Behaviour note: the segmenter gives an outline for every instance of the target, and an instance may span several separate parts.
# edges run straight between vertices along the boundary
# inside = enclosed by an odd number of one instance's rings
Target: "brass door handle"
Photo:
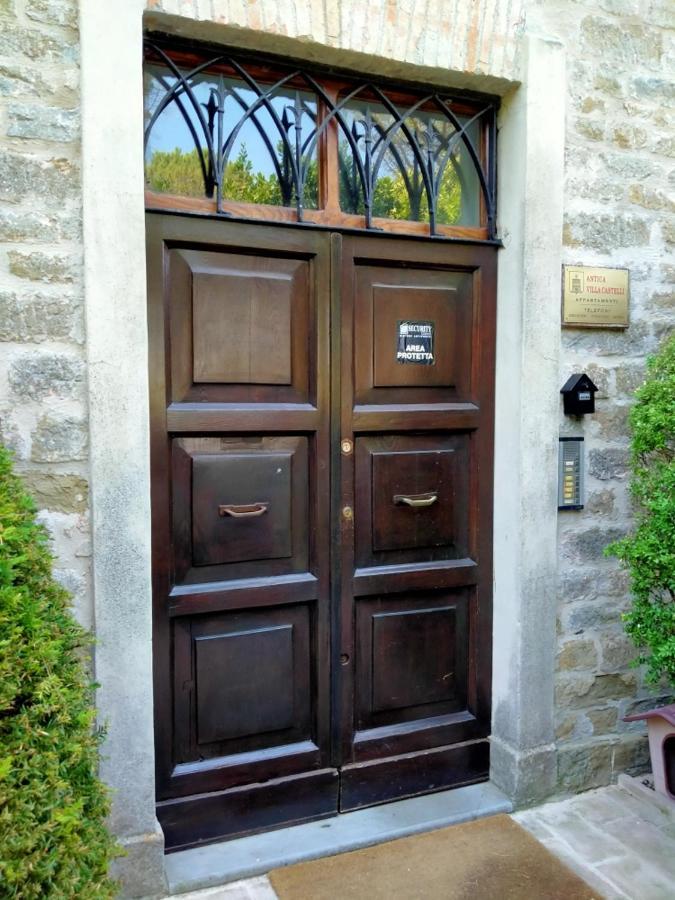
[[[269,503],[263,502],[244,505],[220,505],[218,508],[219,516],[223,517],[228,516],[235,518],[256,517],[263,515],[268,510]]]
[[[410,507],[428,507],[433,505],[438,499],[438,494],[435,492],[427,492],[427,493],[412,495],[402,495],[398,494],[393,496],[393,502],[397,505],[406,505]]]

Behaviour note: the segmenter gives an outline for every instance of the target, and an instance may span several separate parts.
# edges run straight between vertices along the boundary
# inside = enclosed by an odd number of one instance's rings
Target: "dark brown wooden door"
[[[494,255],[492,248],[377,238],[353,238],[316,231],[149,214],[148,231],[156,737],[158,815],[170,850],[487,778],[489,721]]]
[[[341,563],[340,627],[341,639],[341,809],[345,810],[488,778],[491,662],[491,550],[495,289],[495,257],[493,248],[349,237],[341,242],[341,373],[340,396],[341,474],[339,511]]]

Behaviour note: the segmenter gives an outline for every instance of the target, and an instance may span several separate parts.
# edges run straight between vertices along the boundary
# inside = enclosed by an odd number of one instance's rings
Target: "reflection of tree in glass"
[[[176,147],[173,151],[155,151],[146,165],[146,180],[149,188],[159,192],[192,197],[205,197],[205,187],[197,149],[185,152]],[[254,169],[253,164],[247,153],[246,146],[242,145],[236,158],[227,164],[223,181],[223,199],[257,204],[282,205],[282,194],[279,182],[275,174],[266,175]],[[318,182],[316,161],[312,160],[307,167],[304,194],[305,207],[314,207],[318,206]],[[278,150],[281,156],[281,145]]]
[[[391,139],[389,147],[382,160],[373,189],[372,206],[372,215],[376,217],[417,221],[429,221],[428,199],[419,162],[403,130],[397,130]],[[436,198],[436,221],[445,224],[457,224],[463,221],[467,213],[462,204],[464,192],[458,173],[460,152],[456,147],[453,153],[454,160],[449,158],[443,170]],[[339,146],[340,205],[344,211],[361,214],[365,213],[363,192],[356,164],[345,139],[341,138]],[[436,149],[441,157],[454,130],[449,123],[435,123],[434,127],[437,137]],[[371,115],[377,138],[386,132],[388,122],[385,117],[380,123],[377,115]],[[420,140],[417,134],[422,153],[426,152],[425,142]],[[413,133],[417,130],[413,121],[407,123]],[[375,148],[373,156],[378,155]]]

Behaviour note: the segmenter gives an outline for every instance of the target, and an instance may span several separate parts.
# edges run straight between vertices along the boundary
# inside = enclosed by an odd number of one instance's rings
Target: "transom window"
[[[155,39],[146,41],[145,90],[145,168],[148,207],[175,208],[242,218],[260,218],[324,225],[490,240],[495,238],[496,99],[492,97],[456,97],[443,91],[395,88],[372,80],[313,73],[303,68],[178,47]]]

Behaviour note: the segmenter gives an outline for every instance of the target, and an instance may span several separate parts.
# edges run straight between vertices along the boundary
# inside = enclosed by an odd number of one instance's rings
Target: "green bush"
[[[627,537],[609,546],[607,552],[617,557],[630,574],[633,602],[630,611],[624,615],[625,628],[640,653],[636,663],[647,665],[647,679],[654,683],[664,678],[675,687],[675,334],[665,342],[658,354],[648,360],[647,380],[636,392],[636,403],[630,414],[631,436],[631,491],[636,502],[637,516],[635,530]]]
[[[116,854],[114,842],[103,824],[108,810],[108,792],[97,778],[98,750],[101,736],[94,726],[93,688],[85,673],[89,637],[70,615],[68,593],[53,580],[46,532],[35,520],[35,507],[12,470],[9,453],[0,446],[0,897],[14,898],[109,898],[115,895],[115,885],[107,876],[109,860]]]

